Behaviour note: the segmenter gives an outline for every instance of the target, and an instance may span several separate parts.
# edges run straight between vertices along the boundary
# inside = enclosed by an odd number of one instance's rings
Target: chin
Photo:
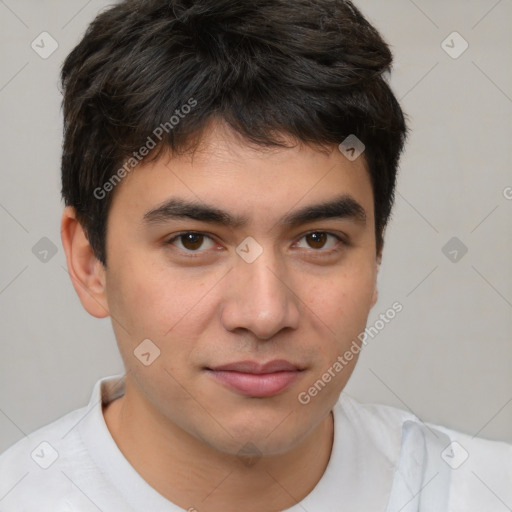
[[[261,413],[257,415],[246,414],[244,419],[238,418],[236,422],[222,422],[229,434],[222,430],[222,438],[215,439],[214,446],[217,450],[233,455],[245,455],[250,456],[252,452],[260,456],[270,456],[282,454],[291,450],[313,430],[316,424],[310,424],[303,418],[294,418],[294,413],[289,414],[290,409],[281,409],[278,414],[271,414],[265,415]]]
[[[268,457],[280,455],[289,452],[299,443],[302,436],[298,435],[295,438],[292,433],[286,432],[279,436],[269,439],[266,435],[261,433],[259,438],[256,433],[246,433],[245,435],[229,437],[222,439],[209,440],[209,446],[219,452],[229,455],[241,458],[242,462],[246,459],[256,459],[262,457]]]

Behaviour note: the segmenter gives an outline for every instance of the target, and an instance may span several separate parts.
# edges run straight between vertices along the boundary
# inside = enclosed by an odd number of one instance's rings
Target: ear
[[[378,292],[377,279],[379,270],[382,259],[382,247],[377,254],[376,261],[376,268],[375,277],[374,290],[371,302],[371,307],[372,309],[375,305],[378,299]]]
[[[108,304],[106,299],[105,272],[104,266],[95,256],[84,231],[81,225],[76,218],[74,207],[66,207],[63,213],[61,223],[61,237],[66,256],[68,271],[74,287],[85,310],[94,317],[101,318],[109,316]]]

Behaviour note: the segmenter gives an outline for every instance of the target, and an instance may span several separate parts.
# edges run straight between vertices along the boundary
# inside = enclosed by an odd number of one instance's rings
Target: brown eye
[[[321,232],[314,232],[316,233],[311,233],[307,235],[305,237],[309,246],[315,249],[319,249],[323,248],[327,240],[327,233]]]
[[[302,249],[312,249],[316,252],[323,253],[330,253],[337,250],[337,246],[342,246],[347,245],[341,237],[333,233],[319,231],[308,233],[302,236],[296,246]]]
[[[189,250],[196,250],[200,248],[203,243],[204,239],[204,235],[193,233],[188,233],[180,236],[182,243],[183,247]]]
[[[176,247],[185,252],[204,252],[208,249],[212,249],[215,245],[214,241],[208,236],[202,233],[192,232],[183,232],[170,239],[167,243]]]

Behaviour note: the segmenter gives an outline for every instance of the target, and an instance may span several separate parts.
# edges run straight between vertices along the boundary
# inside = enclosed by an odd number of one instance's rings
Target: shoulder
[[[375,404],[364,404],[343,393],[337,405],[357,428],[364,432],[370,442],[376,443],[381,451],[388,451],[389,458],[396,461],[396,448],[401,445],[403,451],[405,437],[409,427],[416,426],[425,433],[425,439],[432,449],[427,452],[428,463],[441,470],[449,481],[450,512],[462,512],[486,510],[501,511],[512,510],[512,444],[505,442],[480,438],[440,425],[423,421],[412,413],[391,406]]]
[[[85,449],[75,428],[87,413],[89,408],[85,407],[73,411],[53,422],[37,430],[20,440],[0,455],[0,494],[2,511],[27,511],[32,510],[38,499],[38,509],[42,512],[57,506],[59,511],[67,509],[60,507],[59,501],[63,499],[72,487],[72,483],[66,476],[76,463],[79,458],[83,458]],[[39,501],[43,497],[45,501]]]
[[[95,503],[101,503],[103,510],[126,512],[130,508],[113,488],[110,481],[98,465],[97,457],[109,448],[115,451],[115,444],[109,434],[102,415],[102,404],[114,399],[124,393],[124,381],[122,375],[114,375],[97,381],[93,389],[90,400],[87,406],[77,409],[26,436],[0,455],[0,509],[4,512],[80,512],[97,511],[100,507]]]
[[[438,425],[434,425],[436,429],[444,433],[449,437],[451,442],[443,451],[441,456],[451,469],[452,507],[453,512],[478,510],[510,511],[512,506],[512,444],[506,442],[486,439],[477,437]]]
[[[53,464],[53,459],[58,460],[60,452],[66,453],[71,443],[77,440],[73,433],[74,428],[80,421],[88,411],[87,406],[68,413],[55,421],[40,428],[23,438],[10,447],[0,455],[0,472],[10,468],[17,468],[30,470],[34,467],[47,468]]]
[[[402,438],[404,424],[408,421],[421,422],[418,418],[412,413],[388,405],[361,403],[343,391],[334,409],[335,417],[345,417],[353,428],[354,435],[363,443],[371,443],[377,449],[383,453],[392,464],[396,463]]]

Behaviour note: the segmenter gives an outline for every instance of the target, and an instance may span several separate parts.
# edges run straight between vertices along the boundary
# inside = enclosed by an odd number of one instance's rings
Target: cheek
[[[154,336],[163,337],[176,325],[181,322],[200,300],[205,292],[206,283],[183,273],[173,273],[170,269],[149,265],[126,262],[108,277],[107,282],[109,305],[113,314],[123,318],[130,326],[130,331],[139,335],[147,335],[151,332]]]
[[[148,339],[160,350],[159,356],[150,367],[151,380],[165,378],[167,374],[159,370],[165,369],[178,377],[184,376],[195,353],[201,345],[201,340],[211,323],[215,308],[215,295],[212,290],[219,278],[216,274],[207,276],[191,272],[177,272],[161,265],[136,265],[125,260],[107,279],[109,305],[118,346],[126,367],[137,371],[141,370],[139,362],[133,357],[142,341]]]
[[[357,334],[364,329],[370,309],[375,286],[375,272],[368,268],[355,268],[350,271],[344,271],[330,276],[320,281],[318,280],[306,287],[304,292],[307,299],[305,303],[315,316],[325,324],[341,344],[349,337]]]
[[[148,331],[154,331],[155,321],[165,315],[163,304],[167,297],[163,297],[162,292],[166,288],[151,279],[139,269],[131,267],[125,267],[110,274],[107,280],[108,300],[113,319],[118,319],[126,324],[132,338],[137,338],[141,336],[150,337]]]

